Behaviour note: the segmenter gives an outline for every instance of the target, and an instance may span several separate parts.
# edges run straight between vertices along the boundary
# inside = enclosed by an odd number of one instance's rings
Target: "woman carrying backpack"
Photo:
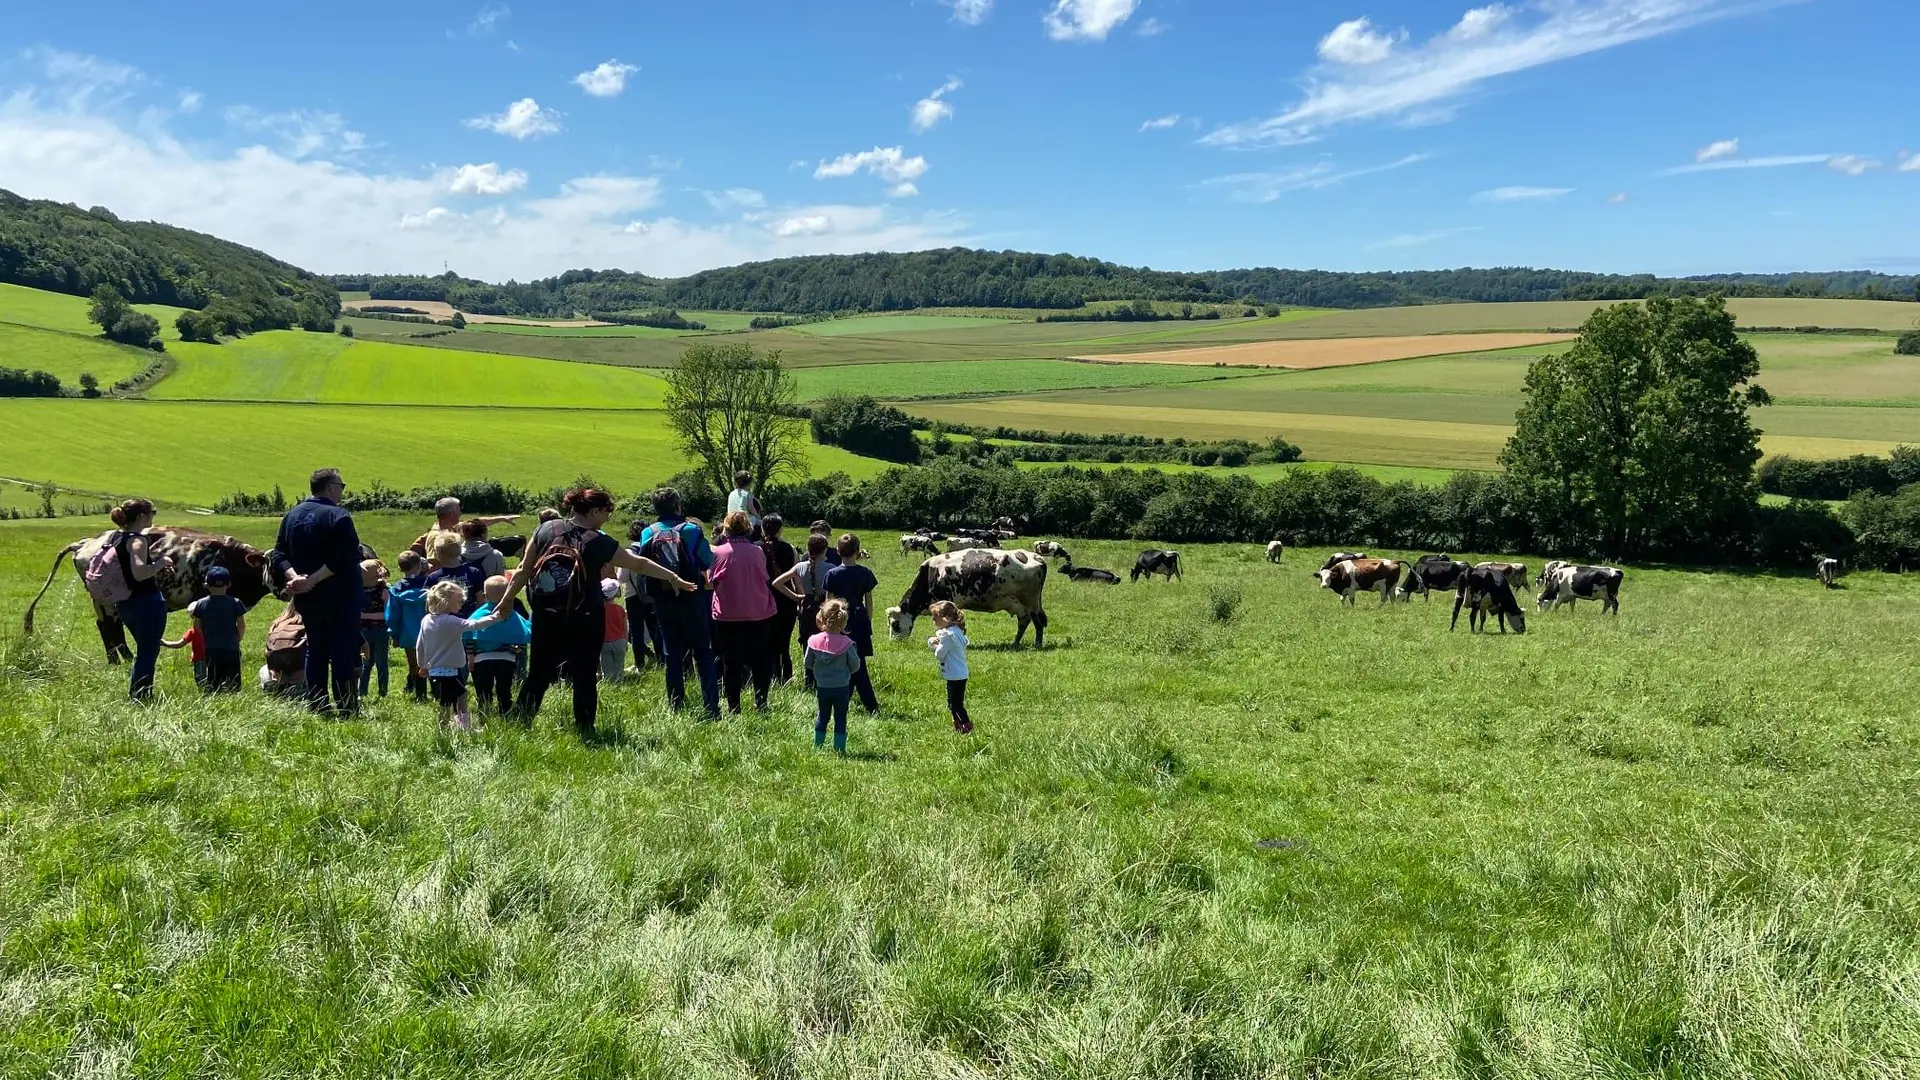
[[[595,488],[569,490],[562,501],[563,518],[542,523],[532,537],[499,607],[507,607],[525,589],[531,616],[528,670],[513,712],[525,724],[538,714],[545,693],[565,664],[573,689],[574,726],[583,735],[593,732],[597,718],[599,661],[605,631],[604,598],[599,583],[608,564],[668,583],[669,587],[687,590],[694,588],[657,563],[624,549],[614,537],[601,531],[615,508],[611,496]]]
[[[110,516],[117,528],[92,560],[83,576],[89,591],[96,599],[109,598],[117,617],[135,642],[128,694],[135,701],[147,701],[152,697],[154,675],[169,613],[157,577],[175,566],[170,556],[152,557],[143,533],[153,525],[155,510],[151,501],[134,497],[112,510]]]

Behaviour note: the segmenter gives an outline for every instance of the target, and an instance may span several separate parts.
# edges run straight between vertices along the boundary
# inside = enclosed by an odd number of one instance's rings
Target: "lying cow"
[[[1404,583],[1400,590],[1400,598],[1407,601],[1413,593],[1424,594],[1430,602],[1432,591],[1448,591],[1454,589],[1459,581],[1472,569],[1469,565],[1443,554],[1431,554],[1423,556],[1408,567]]]
[[[1036,542],[1031,546],[1034,553],[1046,558],[1059,557],[1071,561],[1071,558],[1064,546],[1054,541],[1041,540]]]
[[[1347,604],[1352,605],[1357,592],[1379,590],[1383,605],[1390,599],[1403,573],[1404,564],[1398,561],[1367,558],[1342,560],[1333,567],[1314,572],[1322,587],[1337,592]]]
[[[1617,595],[1624,578],[1623,572],[1616,568],[1601,566],[1579,566],[1561,562],[1549,563],[1539,579],[1543,588],[1537,600],[1539,608],[1548,610],[1573,603],[1579,599],[1602,601],[1603,611],[1617,614],[1619,607]]]
[[[1007,612],[1017,618],[1016,645],[1031,624],[1034,628],[1036,648],[1042,646],[1048,621],[1043,605],[1047,563],[1029,551],[951,551],[923,560],[913,581],[898,606],[887,609],[886,615],[891,636],[900,641],[911,635],[914,623],[935,601],[950,601],[968,611]]]
[[[921,552],[927,554],[940,554],[935,542],[930,536],[917,533],[900,535],[901,550],[903,555],[913,552]]]
[[[1281,563],[1285,545],[1279,540],[1272,540],[1265,546],[1266,560],[1270,563]]]
[[[961,535],[955,535],[949,543],[949,552],[954,552],[972,550],[996,549],[999,545],[997,540],[990,538],[983,538]]]
[[[1475,564],[1476,569],[1493,569],[1504,574],[1512,587],[1525,589],[1529,585],[1527,564],[1517,562],[1487,561]]]
[[[1837,579],[1843,572],[1839,560],[1823,555],[1815,556],[1816,579],[1829,590],[1837,587]]]
[[[193,600],[206,596],[205,573],[214,566],[226,567],[231,577],[230,593],[249,609],[271,593],[267,554],[230,536],[218,536],[190,529],[169,526],[150,528],[144,535],[150,556],[157,561],[162,555],[173,559],[174,569],[162,572],[157,579],[170,611],[184,610]],[[48,577],[25,613],[23,632],[32,634],[35,608],[57,574],[61,561],[70,557],[76,573],[82,576],[97,552],[117,533],[112,529],[97,536],[70,543],[56,555]],[[91,599],[97,627],[110,664],[133,658],[116,611]]]
[[[1149,549],[1139,555],[1131,572],[1131,580],[1136,582],[1143,576],[1150,578],[1157,574],[1168,580],[1182,580],[1179,553],[1171,550]]]
[[[1525,617],[1505,573],[1484,564],[1468,569],[1459,579],[1456,588],[1456,597],[1450,631],[1456,627],[1462,605],[1468,607],[1470,632],[1481,633],[1490,613],[1497,618],[1501,632],[1506,633],[1510,621],[1515,634],[1526,633]]]
[[[1100,583],[1116,585],[1120,582],[1119,576],[1110,571],[1103,569],[1074,566],[1070,561],[1062,567],[1062,573],[1072,581]]]
[[[1367,553],[1361,552],[1357,553],[1351,552],[1336,552],[1329,557],[1319,570],[1323,571],[1330,570],[1342,562],[1365,559],[1369,557]]]

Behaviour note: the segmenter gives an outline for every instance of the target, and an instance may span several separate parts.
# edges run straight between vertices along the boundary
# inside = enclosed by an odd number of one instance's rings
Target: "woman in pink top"
[[[714,562],[708,576],[712,589],[713,644],[722,667],[723,683],[730,712],[739,714],[743,684],[751,673],[756,709],[766,711],[774,665],[770,634],[776,610],[763,550],[752,541],[753,524],[747,513],[738,511],[726,515],[723,541],[714,547]]]

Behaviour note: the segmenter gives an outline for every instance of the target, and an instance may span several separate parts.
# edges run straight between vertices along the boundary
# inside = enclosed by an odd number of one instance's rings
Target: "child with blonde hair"
[[[470,617],[477,607],[482,596],[487,574],[481,566],[467,563],[463,557],[464,541],[458,532],[437,530],[428,537],[428,555],[435,569],[427,574],[426,583],[429,589],[444,581],[454,581],[462,587],[464,599],[459,613],[464,617]]]
[[[440,720],[443,727],[451,721],[463,731],[472,731],[473,727],[467,703],[468,664],[464,636],[468,631],[479,631],[492,626],[512,614],[511,606],[500,606],[481,619],[468,619],[459,614],[466,594],[458,581],[443,580],[429,587],[426,598],[427,614],[422,621],[416,645],[418,663],[439,706]]]
[[[512,706],[514,678],[530,641],[531,627],[528,619],[508,605],[509,617],[489,627],[464,633],[465,642],[471,655],[469,662],[473,681],[478,690],[480,711],[506,715]],[[490,576],[483,588],[485,600],[474,612],[475,621],[489,617],[501,604],[510,584],[506,576]]]
[[[846,751],[848,709],[853,691],[854,676],[863,668],[863,660],[855,641],[846,634],[850,609],[843,599],[830,599],[821,606],[818,617],[819,632],[807,639],[803,668],[814,684],[818,708],[815,729],[815,746],[824,746],[829,716],[833,722],[835,751],[844,755]]]
[[[933,652],[947,686],[947,698],[955,732],[968,735],[974,729],[964,702],[969,672],[966,656],[968,641],[965,632],[965,617],[952,601],[939,601],[930,606],[929,612],[937,631],[926,641]]]

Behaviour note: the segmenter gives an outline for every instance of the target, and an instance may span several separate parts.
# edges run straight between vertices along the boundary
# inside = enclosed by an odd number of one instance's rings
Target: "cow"
[[[1402,575],[1404,564],[1398,561],[1367,558],[1343,560],[1334,567],[1314,572],[1322,587],[1337,592],[1348,605],[1353,605],[1356,592],[1379,590],[1383,605],[1390,599]]]
[[[170,611],[184,610],[193,600],[208,595],[204,583],[206,570],[218,565],[229,569],[231,580],[230,593],[249,609],[274,592],[267,554],[230,536],[219,536],[180,527],[154,527],[143,534],[151,557],[170,556],[175,569],[163,571],[157,579]],[[71,543],[56,554],[47,579],[25,613],[23,630],[29,635],[33,632],[35,608],[56,577],[62,560],[70,557],[76,573],[82,575],[96,554],[117,532],[113,530]],[[93,601],[95,623],[110,664],[133,659],[121,624],[115,610]]]
[[[1501,572],[1507,579],[1511,586],[1523,589],[1529,587],[1528,568],[1525,563],[1497,561],[1484,561],[1473,565],[1477,569],[1491,569]]]
[[[916,529],[914,534],[935,542],[944,542],[947,538],[945,534],[925,527],[921,527]]]
[[[993,526],[994,530],[1002,534],[1001,539],[1012,539],[1018,536],[1016,521],[1011,516],[1002,516],[997,518]]]
[[[1619,608],[1617,595],[1624,578],[1623,572],[1616,568],[1601,566],[1579,566],[1561,562],[1547,564],[1539,579],[1542,589],[1537,602],[1539,608],[1549,610],[1565,605],[1572,605],[1576,599],[1602,600],[1603,612],[1617,613]]]
[[[1370,557],[1364,552],[1336,552],[1329,557],[1319,570],[1323,571],[1330,570],[1342,562],[1366,559]]]
[[[1062,571],[1071,581],[1100,583],[1115,585],[1121,583],[1118,575],[1103,569],[1074,566],[1070,561],[1062,566]]]
[[[1515,634],[1526,634],[1525,617],[1505,573],[1485,564],[1468,569],[1459,579],[1456,586],[1456,597],[1450,631],[1456,628],[1461,606],[1468,607],[1470,632],[1481,632],[1490,613],[1497,618],[1501,632],[1506,633],[1510,621]]]
[[[1401,599],[1409,601],[1412,594],[1421,593],[1430,601],[1433,590],[1444,591],[1453,589],[1461,578],[1473,568],[1444,554],[1431,554],[1423,556],[1408,567],[1405,579],[1399,594]]]
[[[901,550],[903,555],[916,551],[928,554],[940,554],[935,541],[926,535],[916,533],[900,535]]]
[[[915,620],[937,601],[951,601],[964,610],[1009,613],[1017,619],[1016,644],[1020,642],[1030,624],[1034,628],[1036,648],[1043,646],[1048,621],[1043,603],[1048,568],[1045,561],[1027,550],[956,550],[924,560],[899,605],[886,610],[890,636],[899,641],[911,635]]]
[[[949,546],[949,552],[990,549],[999,548],[996,540],[961,535],[957,535],[951,539]]]
[[[1272,540],[1265,546],[1266,560],[1270,563],[1280,563],[1284,552],[1284,543],[1280,540]]]
[[[1034,553],[1046,558],[1059,557],[1066,559],[1070,564],[1071,556],[1063,545],[1053,541],[1041,540],[1036,542],[1031,546]]]
[[[1142,552],[1138,557],[1130,575],[1132,581],[1136,582],[1144,576],[1150,579],[1153,575],[1157,574],[1168,580],[1182,580],[1179,553],[1171,550],[1149,549]]]
[[[1823,555],[1816,555],[1815,559],[1816,579],[1828,589],[1837,588],[1837,578],[1842,574],[1842,568],[1839,560]]]

